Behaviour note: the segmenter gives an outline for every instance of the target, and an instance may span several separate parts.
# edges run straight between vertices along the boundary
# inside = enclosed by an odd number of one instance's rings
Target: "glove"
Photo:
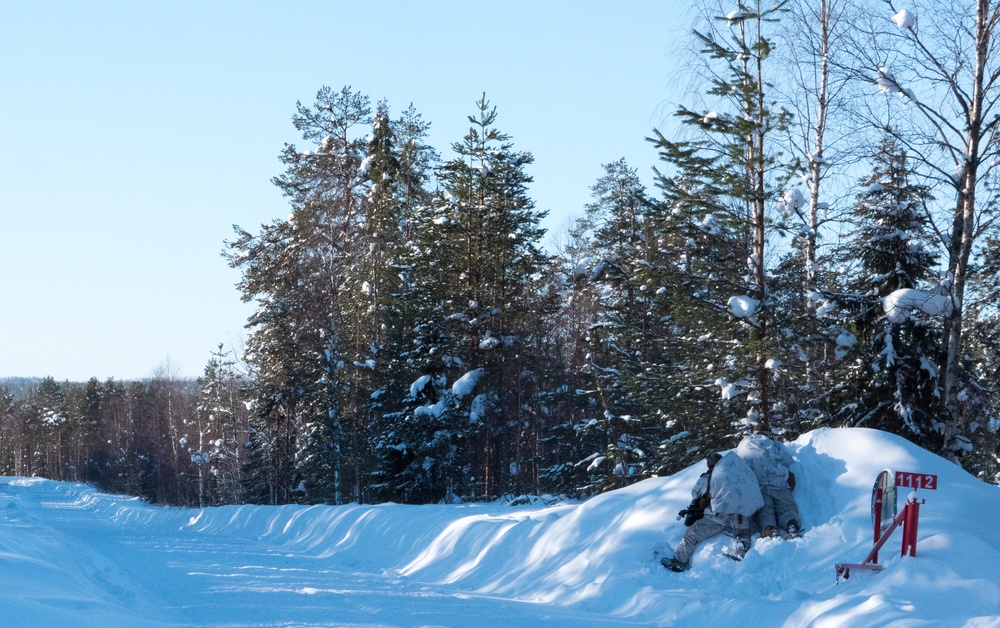
[[[692,508],[688,508],[678,512],[678,518],[683,517],[685,526],[689,527],[704,516],[704,512],[702,509]]]
[[[788,478],[788,485],[790,489],[791,490],[795,490],[794,489],[796,485],[796,479],[794,473],[790,472],[789,471]]]
[[[690,527],[695,522],[704,517],[704,509],[699,504],[700,499],[695,499],[689,506],[678,513],[678,520],[683,517],[685,526]]]

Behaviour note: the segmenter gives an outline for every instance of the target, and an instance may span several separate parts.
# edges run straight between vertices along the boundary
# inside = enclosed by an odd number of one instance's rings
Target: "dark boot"
[[[688,565],[687,563],[682,563],[672,557],[668,559],[665,557],[661,560],[661,564],[666,568],[674,572],[680,573],[687,569]]]

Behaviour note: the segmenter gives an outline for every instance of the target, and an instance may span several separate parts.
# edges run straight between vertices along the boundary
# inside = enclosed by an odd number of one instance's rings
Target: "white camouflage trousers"
[[[695,522],[688,528],[674,553],[674,559],[683,564],[688,563],[698,544],[721,533],[727,532],[733,534],[738,540],[744,537],[749,545],[749,519],[741,515],[710,514]]]
[[[757,515],[761,530],[770,525],[780,529],[787,529],[788,523],[793,520],[800,523],[799,513],[791,489],[787,487],[773,487],[761,486],[761,493],[764,500],[764,505]]]

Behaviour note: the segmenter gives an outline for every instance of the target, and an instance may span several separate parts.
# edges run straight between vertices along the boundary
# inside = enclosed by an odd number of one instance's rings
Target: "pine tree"
[[[784,400],[776,395],[774,381],[786,359],[787,342],[781,337],[768,265],[768,243],[776,226],[773,210],[788,177],[788,165],[784,163],[775,138],[786,126],[789,115],[769,100],[767,77],[771,71],[771,44],[765,32],[784,9],[785,2],[766,4],[754,1],[720,19],[727,27],[696,34],[711,73],[709,95],[718,101],[718,111],[696,111],[683,107],[676,113],[681,123],[695,134],[695,140],[671,141],[658,132],[654,140],[667,169],[657,176],[665,197],[658,216],[664,249],[682,262],[673,268],[682,278],[670,283],[676,311],[671,312],[679,343],[685,346],[677,372],[688,380],[687,393],[693,403],[710,386],[726,401],[744,399],[747,410],[741,428],[775,432],[787,427]],[[715,417],[701,430],[721,437]]]
[[[348,259],[356,228],[364,178],[357,175],[364,158],[365,144],[355,133],[371,123],[368,98],[345,87],[339,93],[325,87],[319,91],[313,108],[298,104],[293,121],[303,138],[315,144],[315,150],[300,151],[288,144],[281,155],[287,171],[273,181],[288,196],[292,209],[289,219],[262,226],[258,236],[237,228],[237,238],[230,244],[229,263],[243,271],[240,287],[245,301],[257,300],[261,306],[248,323],[253,332],[246,346],[257,389],[254,415],[260,423],[251,434],[259,470],[268,488],[267,501],[280,504],[292,500],[342,502],[345,488],[357,485],[356,478],[345,478],[345,460],[359,453],[348,449],[364,441],[344,432],[355,426],[345,415],[344,374],[348,349],[341,327],[344,321],[341,303]]]
[[[446,405],[461,418],[448,429],[448,437],[466,443],[440,477],[466,478],[460,496],[467,497],[497,494],[516,484],[525,461],[531,458],[533,436],[524,430],[531,381],[522,370],[523,356],[532,350],[524,343],[538,310],[531,298],[531,283],[544,267],[546,261],[538,243],[544,231],[538,226],[542,216],[526,193],[531,179],[524,170],[534,160],[529,153],[516,151],[506,135],[495,129],[496,111],[484,98],[477,102],[478,114],[469,118],[472,125],[468,134],[452,146],[456,156],[438,169],[439,191],[430,206],[419,209],[414,216],[404,292],[410,319],[406,332],[406,361],[414,381],[424,381],[435,404],[451,398]],[[384,440],[379,448],[391,458],[393,448],[419,449],[433,446],[441,431],[436,414],[419,411],[413,394],[395,403],[400,412],[388,414],[407,424],[408,442]],[[466,380],[477,372],[475,394],[450,397],[456,384]],[[427,458],[405,462],[416,476]],[[402,430],[393,430],[394,438],[400,439]]]

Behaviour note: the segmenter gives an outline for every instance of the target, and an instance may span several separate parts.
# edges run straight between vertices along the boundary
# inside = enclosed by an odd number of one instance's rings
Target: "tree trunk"
[[[975,204],[984,129],[982,116],[985,96],[984,87],[987,70],[987,57],[990,48],[995,16],[991,16],[990,0],[978,0],[975,28],[975,64],[971,97],[968,110],[964,172],[959,184],[958,196],[949,244],[949,268],[951,283],[950,289],[954,307],[945,320],[943,343],[946,352],[943,375],[944,427],[941,455],[956,462],[962,450],[960,439],[965,428],[959,407],[960,377],[962,369],[964,296],[966,276],[974,242],[976,217]]]

